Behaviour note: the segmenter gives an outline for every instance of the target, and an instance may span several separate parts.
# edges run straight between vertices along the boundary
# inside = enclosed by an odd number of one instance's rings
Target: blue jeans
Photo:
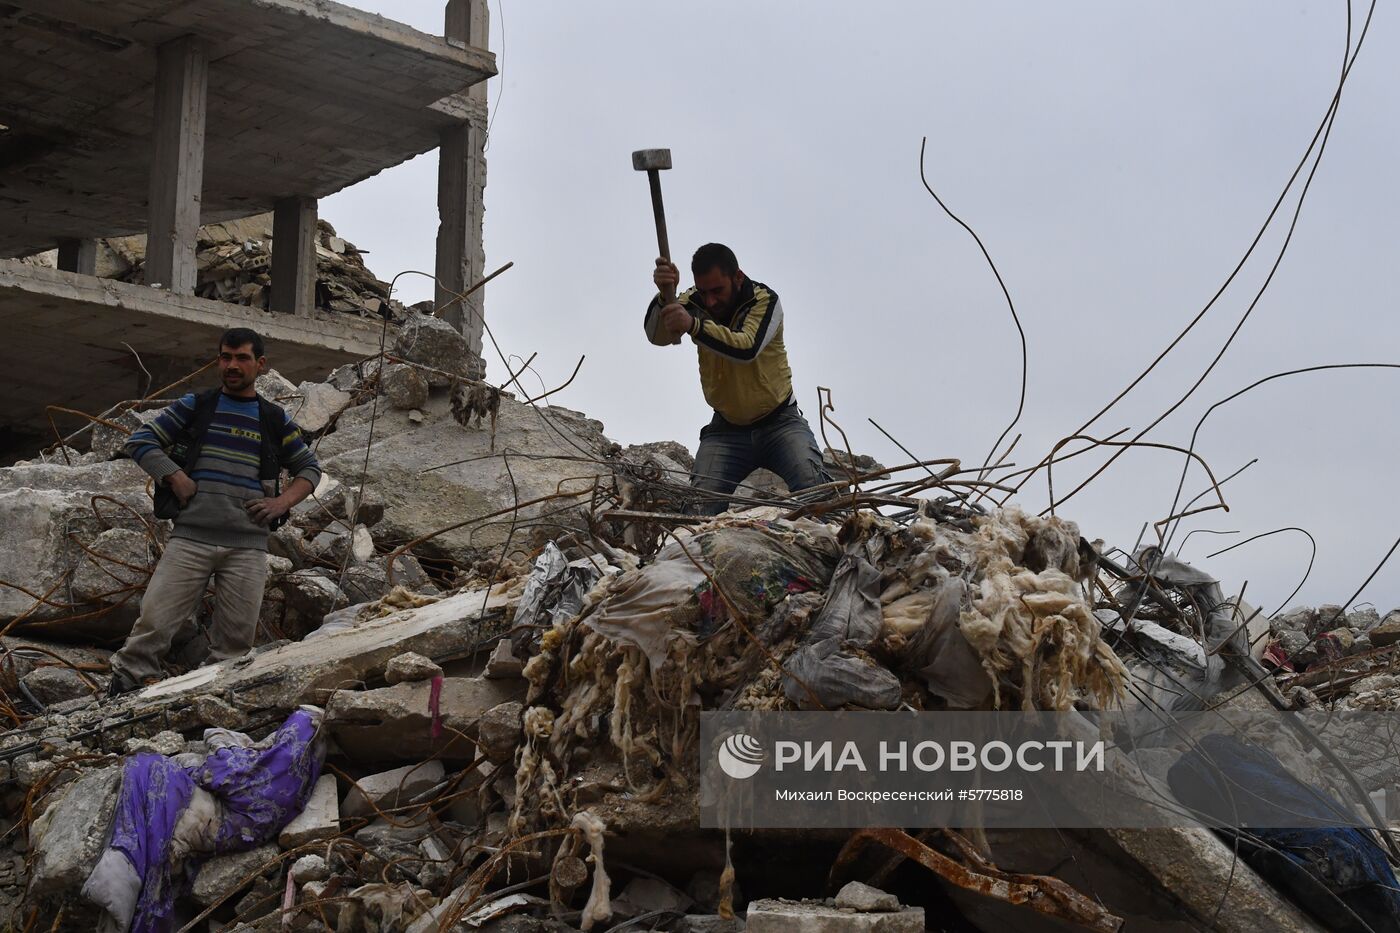
[[[726,498],[756,468],[766,468],[779,475],[793,492],[831,481],[812,432],[796,403],[788,403],[753,425],[739,426],[731,424],[716,413],[710,424],[702,429],[691,481],[692,487],[717,494],[715,500],[698,503],[694,510],[703,515],[716,515],[726,510]]]

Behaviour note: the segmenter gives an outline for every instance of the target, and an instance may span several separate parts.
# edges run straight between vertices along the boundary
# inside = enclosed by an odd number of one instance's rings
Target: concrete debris
[[[344,291],[317,288],[334,309],[381,299],[372,312],[408,316],[390,354],[297,386],[269,372],[258,388],[289,406],[317,444],[326,477],[272,537],[256,644],[247,656],[200,667],[202,609],[159,683],[106,700],[108,648],[125,637],[169,527],[152,519],[143,475],[128,462],[105,459],[150,411],[127,412],[93,435],[91,452],[68,449],[0,471],[0,515],[16,544],[0,554],[0,707],[18,727],[0,736],[0,918],[19,928],[86,921],[104,890],[89,883],[108,843],[125,764],[153,754],[192,768],[227,742],[262,742],[305,703],[325,708],[326,762],[302,810],[248,851],[187,850],[204,864],[193,877],[178,863],[182,917],[208,908],[208,929],[572,931],[618,926],[711,933],[741,930],[898,931],[925,928],[925,904],[953,929],[1045,929],[1069,919],[1089,928],[1311,929],[1311,919],[1208,831],[1069,831],[1048,844],[1033,832],[1000,831],[969,851],[883,830],[920,869],[833,875],[846,833],[725,834],[700,830],[694,765],[702,710],[952,709],[1065,710],[1184,704],[1178,682],[1209,700],[1245,683],[1243,658],[1295,706],[1400,710],[1400,611],[1323,605],[1261,618],[1204,569],[1142,551],[1119,566],[1066,519],[893,493],[800,506],[774,481],[756,474],[717,520],[689,518],[691,452],[671,441],[620,448],[586,414],[525,403],[480,381],[480,365],[456,331],[430,314],[393,308],[352,274]],[[260,247],[209,238],[222,285],[258,302]],[[825,452],[832,477],[882,471],[872,458]],[[325,263],[354,266],[358,251],[333,234],[320,240]]]
[[[421,369],[404,364],[390,364],[381,371],[380,384],[392,408],[403,410],[421,409],[428,400],[430,388],[428,378]]]
[[[746,917],[746,933],[921,933],[925,928],[925,910],[919,906],[891,912],[864,913],[809,901],[791,901],[779,899],[764,899],[750,903]]]
[[[462,334],[444,321],[430,314],[410,313],[402,323],[394,343],[392,355],[410,364],[417,364],[431,388],[447,388],[458,378],[476,378],[479,367]]]
[[[195,296],[268,310],[271,290],[270,270],[274,215],[268,213],[201,227],[198,232],[196,259],[199,268]],[[389,297],[389,285],[379,280],[365,265],[360,249],[337,235],[328,221],[317,221],[315,306],[320,310],[364,317],[402,318],[407,312],[403,305]],[[146,239],[144,235],[96,239],[96,276],[132,283],[145,283]],[[57,250],[31,258],[39,264],[55,266]]]
[[[847,908],[860,912],[885,912],[901,910],[901,906],[896,896],[857,881],[852,881],[843,886],[836,896],[834,905],[838,908]]]
[[[192,892],[193,899],[203,907],[208,907],[240,892],[255,882],[263,872],[275,865],[280,851],[277,845],[268,845],[248,851],[213,857],[204,863],[195,877]]]
[[[412,652],[407,652],[391,659],[385,669],[385,682],[391,686],[408,681],[424,681],[443,676],[443,672],[441,667],[422,655]]]
[[[313,843],[334,837],[340,833],[340,812],[337,782],[334,775],[324,774],[319,777],[305,808],[279,834],[278,843],[284,850],[298,849]]]
[[[341,816],[347,818],[368,815],[397,807],[423,792],[430,789],[444,778],[444,767],[440,761],[430,761],[417,765],[410,765],[360,778],[341,803]]]

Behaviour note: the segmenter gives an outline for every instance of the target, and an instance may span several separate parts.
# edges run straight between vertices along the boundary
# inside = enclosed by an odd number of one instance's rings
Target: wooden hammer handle
[[[663,202],[659,178],[659,171],[653,168],[647,171],[652,201],[660,257],[670,261],[670,254]],[[675,300],[675,294],[674,289],[663,289],[661,293],[664,305]]]

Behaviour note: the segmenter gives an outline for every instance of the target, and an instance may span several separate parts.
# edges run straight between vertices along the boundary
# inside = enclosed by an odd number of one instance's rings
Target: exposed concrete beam
[[[485,295],[479,290],[464,300],[455,298],[484,276],[485,257],[483,244],[484,190],[486,183],[485,139],[486,133],[486,84],[482,82],[472,86],[466,93],[478,105],[480,117],[443,130],[439,152],[438,210],[440,222],[437,237],[435,271],[437,278],[435,301],[444,319],[464,334],[473,353],[481,360]],[[451,43],[486,49],[489,35],[489,8],[486,0],[448,0],[445,15],[445,37]]]
[[[58,241],[57,267],[61,270],[87,275],[96,275],[96,241],[92,239],[73,239],[63,238]]]
[[[301,316],[310,316],[315,306],[317,215],[317,203],[314,198],[292,197],[280,199],[275,203],[271,263],[271,286],[270,307],[272,311],[290,313]]]
[[[208,80],[208,59],[206,43],[194,36],[185,36],[162,45],[158,51],[155,97],[155,121],[149,187],[149,234],[146,265],[146,281],[177,294],[192,295],[197,281],[196,235],[200,222]]]

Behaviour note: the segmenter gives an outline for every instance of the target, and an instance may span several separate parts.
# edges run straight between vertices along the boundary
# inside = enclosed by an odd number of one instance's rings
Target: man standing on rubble
[[[215,584],[214,612],[209,632],[211,663],[242,655],[252,646],[267,573],[267,542],[270,529],[279,525],[292,507],[312,493],[322,473],[299,428],[281,407],[257,395],[254,382],[266,367],[263,339],[249,328],[233,328],[222,335],[219,348],[220,389],[185,395],[131,435],[123,450],[157,483],[157,515],[174,519],[173,533],[147,585],[139,618],[121,650],[111,657],[112,680],[108,695],[115,696],[162,677],[161,664],[175,636],[191,619],[212,576]],[[294,476],[286,490],[276,494],[282,468]]]
[[[725,511],[728,495],[756,468],[765,467],[781,476],[792,492],[829,482],[816,441],[792,394],[792,378],[783,340],[783,311],[778,295],[766,285],[751,280],[741,271],[732,249],[713,242],[697,249],[690,265],[696,285],[665,306],[659,294],[652,299],[643,323],[650,343],[666,347],[688,334],[697,348],[701,385],[706,400],[716,413],[702,430],[690,485],[714,496],[697,507],[700,514],[715,515]],[[674,294],[680,283],[679,270],[668,259],[658,258],[652,279],[660,291]]]

